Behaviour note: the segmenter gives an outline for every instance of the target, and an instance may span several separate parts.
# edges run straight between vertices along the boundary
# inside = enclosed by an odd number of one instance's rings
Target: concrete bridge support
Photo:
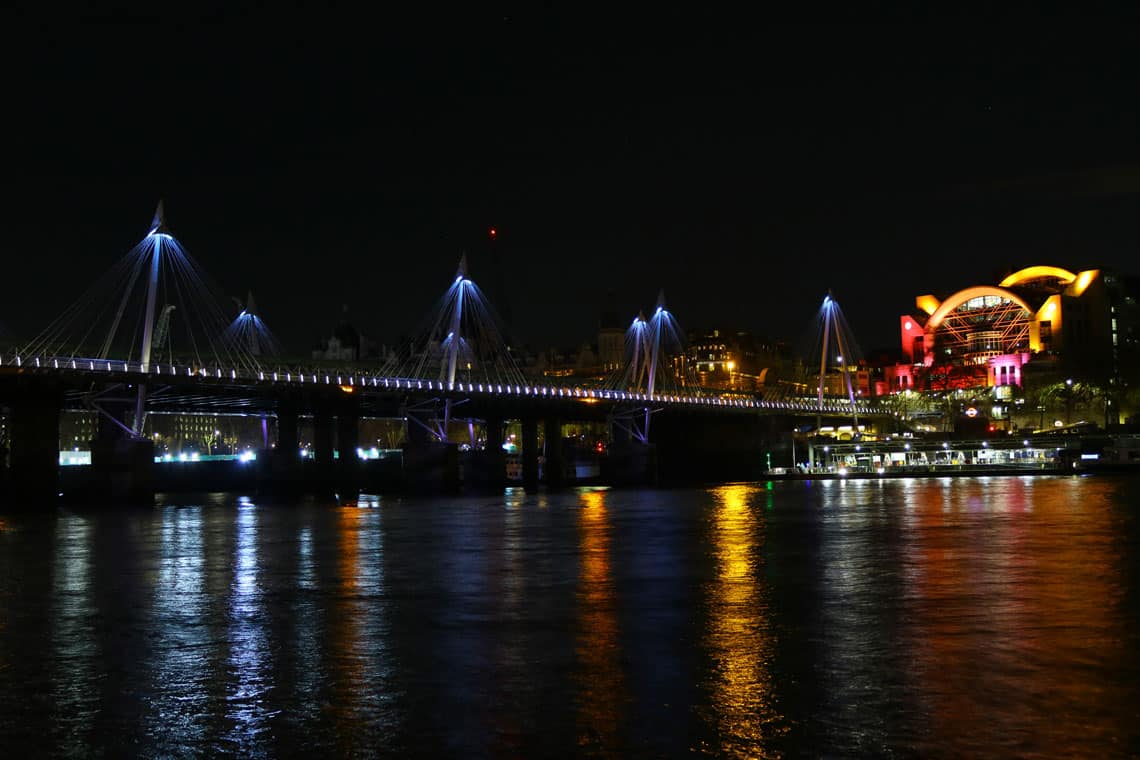
[[[506,485],[506,456],[503,450],[505,422],[501,416],[489,415],[484,422],[485,440],[485,448],[475,460],[476,472],[472,473],[474,481],[479,489],[492,493],[502,492]]]
[[[299,454],[299,414],[296,404],[285,402],[278,404],[276,416],[277,426],[275,447],[261,452],[258,459],[259,492],[277,498],[290,498],[298,496],[304,491],[303,482],[303,463]]]
[[[547,489],[556,490],[562,488],[566,485],[562,429],[562,420],[558,417],[547,417],[544,422],[545,453],[544,478]]]
[[[405,485],[411,490],[433,492],[437,491],[452,492],[457,491],[460,483],[458,447],[454,443],[438,441],[430,432],[431,420],[425,416],[415,417],[416,413],[409,412],[408,416],[407,431],[403,448],[403,471]]]
[[[359,445],[359,410],[358,405],[345,400],[338,405],[336,427],[338,457],[336,463],[335,488],[342,500],[354,500],[358,496],[361,471],[361,462],[357,452]]]
[[[522,477],[524,489],[528,493],[537,493],[539,481],[537,421],[533,418],[525,418],[521,420],[522,454]]]
[[[781,431],[774,429],[776,418],[744,415],[703,416],[681,413],[664,413],[654,420],[654,434],[662,483],[670,485],[692,485],[705,483],[761,479],[767,473],[770,453],[782,449]]]
[[[656,445],[635,439],[624,425],[614,424],[611,427],[611,442],[607,458],[604,462],[603,477],[608,484],[621,487],[650,487],[657,484],[657,472]]]
[[[335,493],[335,438],[336,428],[334,416],[328,407],[318,407],[313,414],[313,473],[311,485],[313,492],[320,498],[331,498]]]
[[[296,406],[282,404],[277,411],[277,425],[276,450],[291,453],[295,459],[299,451],[299,415]]]
[[[6,506],[10,508],[36,510],[54,505],[58,499],[59,487],[59,439],[61,398],[57,394],[28,391],[15,397],[10,404],[9,425],[8,479],[9,495]]]
[[[116,506],[137,506],[152,505],[154,500],[154,441],[135,437],[123,427],[130,423],[135,410],[134,403],[126,400],[106,401],[102,406],[105,413],[100,413],[96,425],[96,435],[91,444],[91,486],[81,497]]]

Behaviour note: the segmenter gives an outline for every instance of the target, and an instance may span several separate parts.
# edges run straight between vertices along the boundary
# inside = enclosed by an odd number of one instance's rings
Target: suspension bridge
[[[816,396],[749,395],[699,387],[685,365],[683,335],[661,294],[651,316],[637,315],[626,332],[625,363],[604,381],[582,382],[531,378],[520,368],[489,302],[470,276],[465,255],[445,292],[411,340],[381,367],[328,367],[282,364],[279,345],[258,312],[251,294],[243,303],[228,299],[173,235],[160,203],[145,237],[33,339],[0,356],[0,407],[6,409],[9,478],[27,490],[55,493],[60,411],[84,411],[98,415],[100,434],[92,445],[92,465],[114,472],[131,471],[148,459],[145,426],[149,413],[200,413],[254,415],[276,420],[277,459],[296,448],[297,416],[313,417],[318,461],[331,481],[335,451],[345,480],[352,480],[357,421],[363,417],[394,417],[408,419],[407,445],[431,452],[427,469],[438,468],[454,418],[482,420],[492,461],[498,454],[503,420],[522,420],[524,482],[533,485],[536,423],[545,421],[548,465],[562,420],[602,420],[612,426],[615,442],[628,442],[631,451],[689,437],[697,428],[747,427],[764,418],[875,418],[879,410],[853,394],[848,376],[845,397],[824,392],[830,341],[837,310],[829,296],[821,312],[827,323]],[[676,422],[657,433],[655,419],[684,419],[679,428]]]

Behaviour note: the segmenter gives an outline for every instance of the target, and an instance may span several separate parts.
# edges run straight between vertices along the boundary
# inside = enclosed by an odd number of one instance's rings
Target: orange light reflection
[[[579,532],[581,559],[578,595],[579,613],[579,631],[576,652],[579,666],[578,681],[579,696],[578,701],[579,746],[592,752],[610,755],[617,755],[617,737],[624,697],[624,685],[620,660],[616,606],[610,563],[610,521],[605,502],[606,491],[586,491],[581,494],[582,507],[579,512]]]
[[[337,570],[338,586],[328,630],[332,643],[330,650],[332,655],[334,692],[330,707],[339,742],[349,741],[358,734],[357,718],[364,707],[366,684],[362,665],[365,643],[361,620],[364,613],[363,603],[359,596],[361,523],[370,513],[351,504],[337,508],[336,518],[337,538]],[[353,754],[362,748],[341,744],[338,748],[344,754]]]
[[[1112,720],[1084,726],[1082,734],[1073,734],[1071,724],[1056,718],[1067,713],[1112,715],[1130,703],[1128,690],[1113,682],[1091,681],[1081,675],[1088,663],[1125,661],[1124,637],[1110,603],[1122,593],[1114,548],[1110,482],[1072,479],[1070,495],[1058,481],[1011,478],[985,483],[959,480],[952,489],[919,488],[913,491],[906,529],[913,535],[903,560],[915,614],[911,636],[917,693],[923,695],[922,713],[930,716],[931,736],[961,736],[966,753],[999,754],[1016,748],[1019,753],[1081,756],[1083,747],[1111,743]],[[1031,738],[1029,745],[1013,743],[1003,746],[1009,724]]]
[[[711,722],[715,724],[720,738],[719,752],[734,756],[765,757],[779,754],[763,747],[763,742],[785,732],[774,703],[774,688],[768,668],[776,645],[767,617],[768,605],[762,581],[759,553],[763,540],[764,525],[757,499],[760,490],[748,485],[730,485],[711,490],[717,505],[713,508],[711,537],[717,569],[715,581],[708,588],[709,626],[706,637],[712,663],[710,688]]]

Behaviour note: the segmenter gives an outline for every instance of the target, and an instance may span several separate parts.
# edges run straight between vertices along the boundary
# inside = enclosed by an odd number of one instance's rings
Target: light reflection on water
[[[213,675],[208,666],[218,655],[213,649],[216,645],[209,627],[209,606],[214,602],[205,591],[205,552],[203,540],[202,506],[162,508],[159,523],[159,534],[155,547],[159,554],[157,578],[153,586],[151,616],[164,633],[161,640],[154,642],[150,666],[153,675],[151,689],[153,696],[148,705],[148,731],[160,746],[206,745],[210,738],[210,712],[218,707],[211,702],[208,689]]]
[[[96,669],[99,643],[94,628],[91,586],[91,552],[92,524],[87,519],[57,522],[55,539],[57,550],[54,557],[52,596],[53,606],[52,639],[53,647],[51,688],[52,724],[57,742],[70,753],[80,751],[89,735],[97,706],[94,692],[98,675]]]
[[[579,663],[577,677],[578,703],[578,746],[591,754],[616,755],[619,735],[619,722],[623,715],[624,687],[618,636],[617,603],[610,562],[610,527],[606,503],[606,492],[591,490],[580,492],[581,505],[579,510],[580,570],[577,593],[578,621],[576,656]]]
[[[274,685],[266,660],[268,634],[265,622],[268,613],[264,605],[264,590],[261,585],[262,566],[259,560],[259,508],[247,500],[242,500],[237,507],[233,565],[234,569],[228,608],[228,627],[226,642],[228,646],[226,704],[225,722],[228,728],[223,737],[223,747],[247,756],[267,754],[269,721],[275,711],[270,707],[269,695]]]
[[[1088,746],[1123,746],[1112,721],[1090,720],[1077,731],[1062,715],[1137,716],[1135,687],[1124,668],[1097,673],[1105,663],[1135,664],[1135,652],[1127,650],[1127,638],[1135,639],[1135,608],[1121,617],[1122,594],[1118,550],[1122,527],[1111,509],[1112,481],[1071,479],[1048,481],[1020,478],[1005,481],[1001,500],[988,499],[983,484],[970,482],[953,491],[948,510],[919,498],[912,523],[913,539],[903,544],[902,560],[914,581],[904,592],[913,609],[907,634],[911,642],[915,694],[932,723],[933,735],[954,734],[966,751],[1011,754],[1043,747],[1058,755],[1086,755]],[[989,724],[996,713],[1012,718],[1003,732],[978,732],[976,726]],[[1042,531],[1043,521],[1055,529]]]
[[[322,700],[314,696],[321,694],[321,676],[323,665],[321,642],[324,638],[324,626],[314,554],[312,525],[305,523],[297,527],[296,568],[297,591],[287,611],[293,627],[287,635],[285,647],[292,650],[295,664],[290,670],[290,678],[281,684],[283,688],[292,688],[285,717],[290,723],[305,724],[316,723],[320,718]]]
[[[363,499],[353,506],[274,505],[223,499],[130,512],[6,516],[0,539],[0,731],[7,755],[201,756],[376,755],[421,756],[669,756],[701,751],[720,756],[1126,756],[1140,753],[1140,481],[1078,478],[970,478],[737,485],[698,491],[577,491],[533,497],[513,490],[500,499]]]
[[[726,485],[711,491],[714,502],[710,511],[711,532],[710,541],[716,565],[715,576],[708,585],[708,621],[705,648],[710,659],[708,721],[715,726],[715,744],[702,748],[719,755],[746,756],[765,756],[779,753],[762,751],[767,741],[783,732],[769,670],[774,649],[773,633],[768,618],[770,614],[764,592],[760,550],[765,540],[760,490],[751,485]]]
[[[397,697],[393,683],[384,574],[385,558],[382,513],[375,502],[365,501],[336,508],[337,564],[336,603],[330,615],[332,686],[328,704],[339,753],[358,756],[396,729]]]

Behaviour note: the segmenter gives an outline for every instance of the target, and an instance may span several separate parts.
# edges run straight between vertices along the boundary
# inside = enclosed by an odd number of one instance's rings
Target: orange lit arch
[[[1005,288],[1015,286],[1023,282],[1048,277],[1056,278],[1066,284],[1070,284],[1077,278],[1076,274],[1062,268],[1042,265],[1024,268],[1009,275],[1000,282],[1000,287]]]
[[[1006,289],[992,286],[977,286],[962,290],[954,294],[941,303],[937,309],[931,316],[927,323],[928,328],[938,326],[949,313],[971,299],[983,296],[995,296],[1009,300],[1025,310],[1028,314],[1032,315],[1033,311],[1023,299]]]

